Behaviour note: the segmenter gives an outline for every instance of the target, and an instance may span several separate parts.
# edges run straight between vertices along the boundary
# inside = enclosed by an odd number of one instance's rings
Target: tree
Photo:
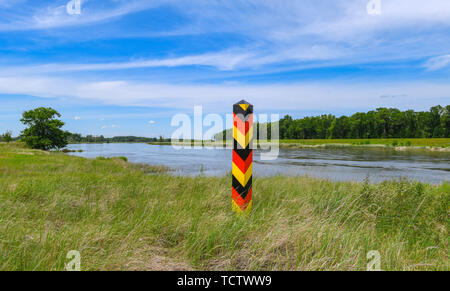
[[[441,125],[443,133],[442,137],[449,138],[450,136],[450,104],[443,109],[443,112],[441,118]]]
[[[8,143],[12,141],[12,132],[10,131],[5,132],[1,137],[1,139],[3,142],[7,142]]]
[[[37,149],[46,150],[64,148],[67,144],[67,139],[70,133],[61,130],[65,123],[55,117],[62,117],[55,109],[41,107],[36,109],[24,112],[21,121],[24,125],[28,126],[21,134],[25,143],[32,148]]]
[[[345,116],[337,117],[333,115],[325,115],[295,119],[288,115],[279,120],[280,139],[311,139],[318,138],[322,139],[371,138],[432,138],[449,137],[450,133],[450,105],[443,107],[438,105],[425,112],[416,112],[413,110],[402,111],[394,108],[382,108],[364,113],[356,113],[350,116]],[[223,131],[224,136],[227,131]]]
[[[68,135],[68,142],[71,143],[78,143],[83,141],[83,138],[81,134],[75,133],[71,133],[69,134]]]

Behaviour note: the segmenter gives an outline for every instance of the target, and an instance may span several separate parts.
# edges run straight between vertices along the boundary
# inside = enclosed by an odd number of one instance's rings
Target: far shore
[[[399,151],[418,150],[425,150],[439,152],[450,152],[450,138],[431,138],[429,139],[423,138],[417,139],[322,139],[300,140],[280,140],[279,142],[280,148],[289,149],[314,148],[364,148],[373,149],[386,148]],[[201,146],[220,147],[225,147],[227,142],[202,141]],[[193,146],[200,145],[200,141],[180,141],[178,142],[174,142],[173,144],[179,146]],[[168,146],[172,144],[171,142],[166,141],[162,142],[149,142],[150,145]],[[263,147],[274,143],[273,142],[259,141],[258,146]]]

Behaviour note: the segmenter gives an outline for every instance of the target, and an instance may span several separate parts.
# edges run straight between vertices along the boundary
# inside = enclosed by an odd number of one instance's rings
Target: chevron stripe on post
[[[243,100],[233,106],[233,138],[234,138],[232,174],[232,210],[239,214],[247,214],[251,212],[252,204],[252,177],[253,155],[253,148],[252,144],[253,140],[253,106]]]

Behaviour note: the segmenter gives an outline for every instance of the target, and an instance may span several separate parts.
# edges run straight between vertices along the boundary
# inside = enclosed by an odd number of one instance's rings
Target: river
[[[381,149],[357,148],[353,147],[329,149],[321,148],[293,149],[281,149],[278,158],[273,161],[262,161],[259,154],[255,150],[254,167],[254,177],[278,175],[300,176],[305,175],[339,181],[363,181],[368,175],[371,182],[403,178],[436,184],[446,181],[450,181],[450,152],[429,152],[424,150],[404,151],[396,151],[392,149]],[[172,174],[193,176],[198,175],[219,176],[231,171],[231,150],[221,149],[188,149],[176,150],[170,146],[163,146],[143,144],[126,144],[112,143],[110,144],[71,144],[67,148],[73,150],[84,150],[80,153],[70,153],[74,155],[88,158],[122,156],[127,157],[130,162],[169,166],[173,170]]]

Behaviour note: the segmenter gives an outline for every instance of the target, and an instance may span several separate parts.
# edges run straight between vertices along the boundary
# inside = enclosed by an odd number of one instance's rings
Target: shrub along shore
[[[287,177],[255,178],[254,183],[254,210],[248,218],[240,218],[231,213],[231,177],[182,177],[169,175],[165,168],[131,164],[123,158],[110,158],[88,159],[70,156],[60,152],[48,152],[24,148],[20,143],[0,144],[0,270],[64,270],[67,252],[77,250],[81,253],[81,270],[358,270],[366,270],[368,251],[375,250],[381,254],[381,270],[448,270],[448,244],[450,184],[432,185],[404,180],[379,183],[335,182],[305,177]]]

